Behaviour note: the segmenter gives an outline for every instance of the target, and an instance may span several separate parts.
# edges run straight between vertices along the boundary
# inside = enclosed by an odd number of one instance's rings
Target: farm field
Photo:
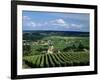
[[[23,68],[36,68],[53,67],[60,67],[77,66],[85,66],[89,65],[89,54],[90,56],[89,51],[89,33],[87,32],[75,32],[59,31],[24,31],[23,34]]]
[[[59,53],[55,54],[44,54],[40,55],[28,56],[24,57],[23,59],[27,65],[28,65],[32,68],[36,68],[51,67],[59,67],[74,66],[80,66],[89,65],[89,53],[87,52],[88,53],[82,52],[76,52],[74,53],[63,53],[57,54]]]

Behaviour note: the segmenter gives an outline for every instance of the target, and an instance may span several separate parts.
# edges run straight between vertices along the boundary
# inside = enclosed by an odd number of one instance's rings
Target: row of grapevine
[[[29,56],[25,56],[23,59],[25,63],[29,66],[33,68],[39,68],[42,67],[40,68],[45,67],[57,67],[72,66],[78,66],[89,65],[89,53],[87,52],[88,53],[84,52],[80,52],[74,53],[76,52],[72,53],[61,53],[57,54],[59,53],[55,54],[45,54],[39,55]]]

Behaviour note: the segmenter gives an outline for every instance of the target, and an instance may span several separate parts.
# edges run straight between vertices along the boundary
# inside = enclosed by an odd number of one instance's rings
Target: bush
[[[31,55],[32,49],[31,45],[23,45],[23,55],[26,56]]]

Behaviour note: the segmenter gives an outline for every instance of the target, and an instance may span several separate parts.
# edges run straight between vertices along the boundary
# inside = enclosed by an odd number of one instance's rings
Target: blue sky
[[[43,12],[27,11],[23,11],[22,16],[23,20],[22,18],[22,22],[23,30],[45,30],[60,31],[76,31],[89,32],[89,26],[90,26],[89,22],[90,22],[89,18],[89,14],[75,13],[62,13],[56,12],[58,13],[52,12]]]

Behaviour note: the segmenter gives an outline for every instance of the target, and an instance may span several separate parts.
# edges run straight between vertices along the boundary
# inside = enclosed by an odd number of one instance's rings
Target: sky
[[[38,12],[34,11],[23,11],[22,14],[22,23],[23,31],[26,30],[46,30],[51,31],[49,30],[54,31],[76,31],[85,32],[89,32],[89,28],[90,24],[89,23],[90,21],[89,14],[85,13],[69,13],[65,12],[67,13],[57,12],[45,12],[41,11],[43,12],[36,11]]]

